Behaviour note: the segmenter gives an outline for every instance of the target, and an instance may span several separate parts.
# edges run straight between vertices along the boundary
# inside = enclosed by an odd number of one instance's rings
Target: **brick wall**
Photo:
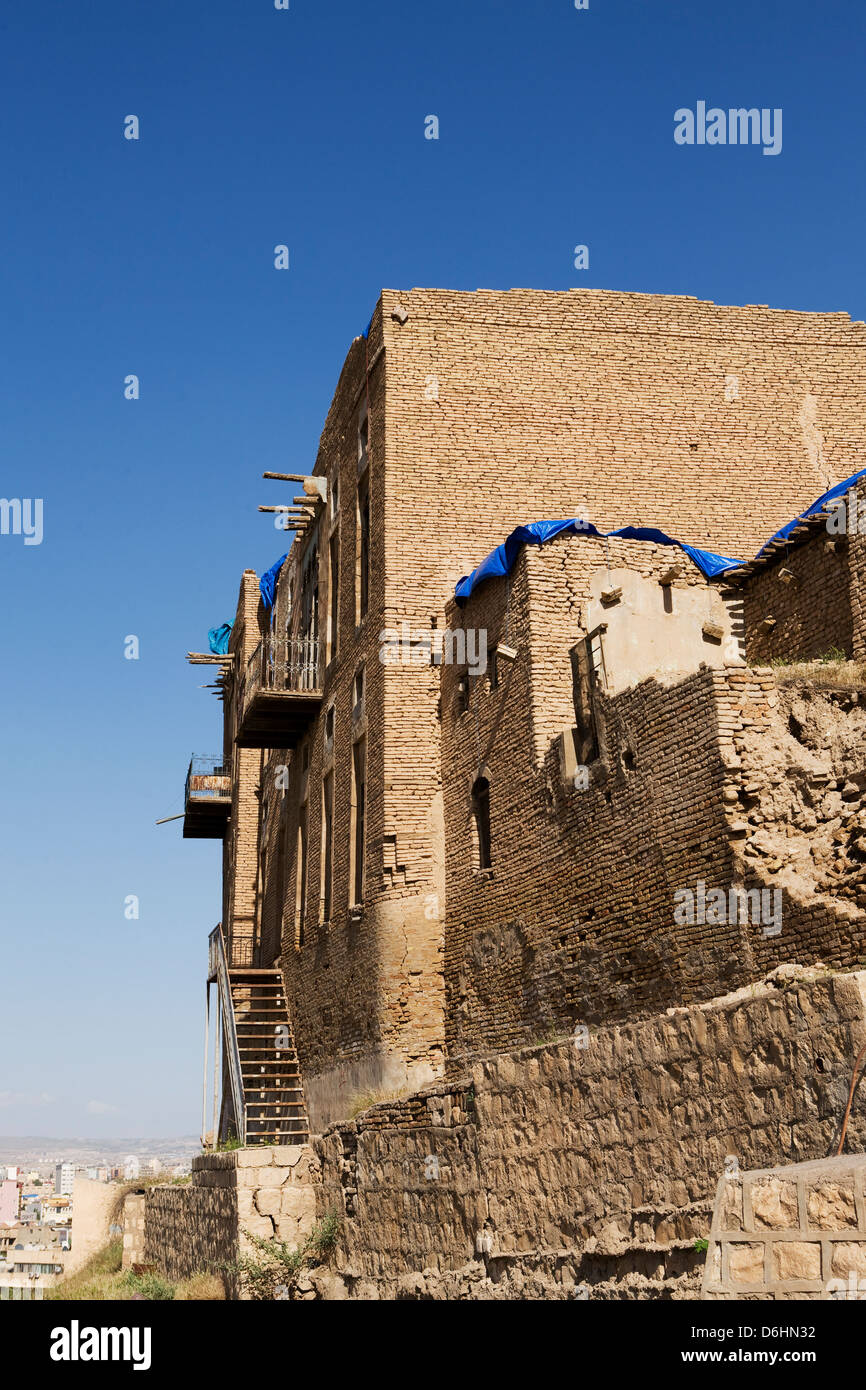
[[[292,759],[280,753],[262,779],[268,843],[253,848],[259,810],[253,803],[254,757],[240,760],[245,782],[237,815],[249,825],[228,856],[227,873],[244,881],[233,913],[246,924],[260,889],[256,937],[269,965],[279,941],[314,1128],[342,1113],[357,1092],[420,1084],[441,1072],[443,1035],[444,795],[436,672],[424,664],[384,666],[378,661],[381,631],[441,627],[452,585],[522,520],[587,511],[604,529],[627,522],[657,523],[676,536],[744,558],[828,484],[863,462],[863,328],[843,314],[796,314],[757,308],[722,308],[690,299],[590,292],[412,292],[384,291],[367,340],[357,339],[349,351],[323,431],[315,471],[340,485],[340,650],[326,672],[323,710]],[[366,887],[362,912],[353,914],[349,867],[353,680],[360,664],[366,665],[367,814]],[[370,612],[356,625],[356,491],[358,414],[369,410],[372,526]],[[329,770],[322,723],[334,703],[335,854],[334,905],[329,925],[320,921],[322,777]],[[308,809],[308,883],[303,945],[296,924],[298,823],[305,798]],[[284,630],[290,589],[296,602],[302,545],[295,545],[279,582],[275,628]],[[558,712],[552,701],[523,713],[539,758]],[[330,519],[319,524],[321,628],[328,609]],[[273,784],[275,766],[292,765],[284,806]],[[537,626],[529,636],[538,649],[554,640]],[[402,324],[391,313],[400,304],[409,315]]]
[[[863,733],[862,693],[826,691],[809,681],[796,697],[778,686],[775,673],[725,661],[712,667],[693,642],[682,647],[685,669],[638,681],[598,700],[599,758],[586,769],[587,785],[578,788],[564,777],[559,735],[575,723],[570,648],[587,626],[597,558],[585,538],[524,550],[510,579],[484,585],[451,622],[488,630],[492,643],[505,633],[519,654],[496,689],[487,675],[472,679],[468,710],[459,695],[460,668],[442,669],[442,764],[446,827],[446,1040],[451,1065],[459,1070],[466,1056],[543,1038],[553,1028],[643,1013],[682,1001],[706,998],[759,977],[785,960],[851,966],[863,960],[866,874],[859,843],[866,811],[857,744]],[[780,892],[780,924],[728,918],[677,924],[676,894],[701,882],[709,889]],[[469,790],[481,766],[490,783],[493,866],[478,869]],[[648,578],[670,563],[670,550],[633,543],[611,543],[611,564],[639,564]],[[683,602],[681,584],[708,588],[695,570],[674,585],[672,634]]]
[[[768,664],[775,659],[790,661],[809,661],[820,657],[835,648],[849,658],[853,655],[852,579],[848,546],[844,542],[831,548],[826,530],[816,529],[805,543],[782,552],[772,562],[760,568],[742,584],[748,661],[754,665]],[[784,580],[778,576],[785,570]]]

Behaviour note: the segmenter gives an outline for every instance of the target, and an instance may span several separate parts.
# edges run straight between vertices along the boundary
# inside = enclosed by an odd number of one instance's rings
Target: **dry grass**
[[[95,1254],[76,1272],[46,1292],[45,1299],[57,1301],[131,1301],[138,1298],[147,1301],[225,1301],[226,1294],[222,1279],[216,1275],[198,1273],[176,1285],[157,1273],[136,1275],[130,1270],[122,1271],[122,1240],[116,1239]]]
[[[866,663],[836,659],[830,655],[811,662],[795,662],[773,661],[772,665],[777,685],[804,683],[820,688],[849,689],[866,687]]]
[[[226,1291],[222,1278],[215,1274],[199,1273],[178,1285],[175,1297],[176,1301],[226,1301]]]
[[[408,1093],[407,1087],[392,1091],[374,1091],[356,1094],[349,1102],[348,1119],[356,1119],[360,1114],[376,1105],[402,1100]]]

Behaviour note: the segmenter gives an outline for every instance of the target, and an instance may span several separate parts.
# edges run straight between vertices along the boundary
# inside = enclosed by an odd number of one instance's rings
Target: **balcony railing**
[[[184,821],[184,838],[223,838],[230,811],[232,790],[230,765],[222,755],[193,755],[190,762],[185,786]]]
[[[249,659],[240,690],[237,743],[243,747],[275,748],[292,747],[321,703],[321,644],[317,638],[281,638],[267,637],[261,641]]]

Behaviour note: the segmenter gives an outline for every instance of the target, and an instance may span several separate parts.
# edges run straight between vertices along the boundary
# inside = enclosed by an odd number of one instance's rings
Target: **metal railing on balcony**
[[[281,693],[315,693],[321,689],[320,661],[320,640],[315,638],[281,638],[268,637],[261,640],[248,662],[244,678],[242,702],[243,706],[258,692]]]
[[[187,774],[185,789],[185,802],[187,806],[198,803],[210,804],[216,802],[231,800],[231,771],[229,761],[222,755],[194,755],[191,758]]]

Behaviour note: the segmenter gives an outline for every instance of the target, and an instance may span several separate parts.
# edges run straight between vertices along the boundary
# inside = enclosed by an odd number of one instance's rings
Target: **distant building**
[[[7,1178],[0,1183],[0,1223],[17,1221],[19,1216],[20,1184],[16,1179]]]
[[[74,1164],[61,1162],[56,1164],[55,1171],[54,1189],[56,1195],[72,1196],[74,1180]]]
[[[155,1177],[160,1175],[163,1170],[162,1164],[160,1160],[155,1157],[148,1162],[148,1169],[151,1175]]]
[[[139,1159],[133,1155],[129,1155],[124,1162],[123,1175],[126,1180],[135,1180],[140,1177],[141,1167]]]

